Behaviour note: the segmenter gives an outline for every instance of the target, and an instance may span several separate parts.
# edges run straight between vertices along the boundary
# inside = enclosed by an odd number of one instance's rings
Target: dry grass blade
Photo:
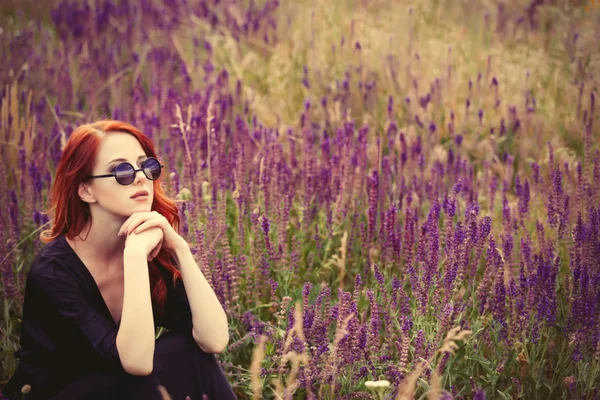
[[[305,341],[303,330],[303,322],[302,315],[301,306],[298,301],[295,306],[294,317],[295,318],[293,327],[288,331],[287,337],[284,345],[283,354],[287,353],[287,351],[293,340],[293,336],[294,332],[302,341]]]
[[[47,95],[48,94],[44,94],[44,97],[49,108],[52,114],[60,129],[61,146],[61,150],[63,150],[66,144],[66,134],[63,126],[55,111],[54,107],[50,101]],[[48,147],[50,148],[54,142],[55,138],[49,143]]]
[[[471,330],[463,330],[453,339],[456,341],[462,341],[464,340],[473,333]]]
[[[211,137],[214,130],[211,126],[211,121],[215,118],[214,113],[214,100],[213,95],[211,95],[209,101],[207,108],[206,134],[207,136],[207,175],[210,181],[211,179]]]
[[[457,341],[463,341],[473,333],[469,330],[460,330],[460,327],[455,327],[448,332],[445,339],[444,339],[442,347],[436,353],[442,353],[447,352],[445,353],[456,354],[453,352],[459,348]]]
[[[275,398],[279,400],[282,400],[284,391],[283,386],[281,382],[278,378],[273,378],[272,381],[273,388],[272,388]]]
[[[104,90],[108,88],[115,82],[122,77],[128,73],[132,71],[132,67],[125,67],[120,71],[113,75],[100,87],[93,93],[92,97],[95,98]]]
[[[454,350],[457,350],[459,347],[456,343],[452,341],[447,341],[449,342],[444,343],[442,347],[438,350],[440,354],[441,353],[445,353],[443,352],[454,354]]]
[[[354,317],[355,313],[354,312],[346,316],[341,325],[336,331],[335,336],[333,350],[330,357],[329,362],[332,366],[332,373],[334,377],[337,373],[338,366],[337,361],[337,352],[339,343],[349,331],[347,329],[349,321]],[[335,391],[335,385],[331,385],[330,397],[334,399]]]
[[[441,381],[439,374],[434,370],[432,370],[431,382],[431,386],[427,393],[427,396],[428,400],[436,400],[440,398],[442,394],[442,390]]]
[[[400,384],[398,389],[398,393],[395,400],[413,400],[417,381],[423,372],[425,367],[426,361],[421,361],[415,368]]]
[[[453,354],[459,347],[455,341],[464,340],[473,332],[469,330],[461,330],[460,325],[448,331],[444,340],[442,347],[435,352],[431,359],[427,360],[422,360],[408,376],[400,383],[396,400],[410,400],[414,399],[414,393],[416,389],[416,383],[427,365],[432,372],[431,387],[427,393],[428,399],[433,400],[441,397],[443,390],[439,374],[431,366],[432,359],[438,354],[448,353]]]
[[[283,362],[285,363],[290,360],[292,361],[292,368],[288,377],[285,390],[284,391],[284,399],[291,399],[295,391],[299,385],[296,378],[300,367],[300,365],[304,365],[308,364],[309,360],[308,355],[304,354],[298,354],[295,352],[290,352],[283,356]]]
[[[252,358],[250,369],[251,379],[251,385],[253,393],[253,399],[255,400],[260,398],[262,391],[263,386],[260,377],[261,364],[265,354],[264,348],[266,340],[268,339],[266,335],[261,335],[259,341],[258,345],[254,348]]]
[[[179,104],[176,104],[176,116],[179,122],[177,126],[180,130],[184,140],[185,150],[186,148],[186,154],[190,163],[192,163],[192,158],[187,138],[187,133],[191,125],[184,123],[182,112]],[[191,117],[191,104],[188,108],[188,122]]]
[[[157,388],[161,395],[163,400],[172,400],[171,396],[169,394],[164,386],[160,385],[159,384]]]
[[[444,340],[444,343],[450,340],[454,340],[453,339],[457,334],[460,330],[461,329],[459,326],[450,330],[447,334]]]
[[[339,279],[339,286],[342,290],[344,287],[343,283],[344,279],[346,270],[347,248],[348,236],[348,232],[344,231],[340,247],[340,255],[334,254],[325,264],[325,266],[335,265],[338,269],[339,273],[338,281]]]
[[[0,96],[0,143],[7,146],[6,148],[0,148],[0,154],[2,158],[0,162],[4,162],[8,171],[7,178],[10,182],[10,175],[16,180],[26,172],[11,167],[18,164],[19,156],[19,148],[25,149],[26,162],[28,163],[32,160],[33,150],[33,145],[35,137],[36,118],[31,114],[32,90],[28,91],[23,109],[19,108],[19,103],[23,102],[19,98],[19,87],[17,83],[6,85],[4,95]],[[23,142],[20,144],[20,135],[22,135]]]

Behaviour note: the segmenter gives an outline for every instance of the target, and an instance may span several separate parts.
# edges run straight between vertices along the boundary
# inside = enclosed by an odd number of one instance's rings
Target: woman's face
[[[96,202],[91,202],[90,206],[97,207],[109,213],[128,218],[133,212],[151,211],[153,199],[153,181],[148,179],[142,171],[137,171],[134,182],[129,185],[120,185],[114,177],[96,178],[92,179],[88,182],[89,190]],[[147,157],[139,142],[133,135],[123,132],[111,132],[102,139],[97,156],[92,175],[99,175],[110,174],[120,163],[127,162],[139,169],[141,164]],[[131,197],[140,191],[146,191],[148,196]]]

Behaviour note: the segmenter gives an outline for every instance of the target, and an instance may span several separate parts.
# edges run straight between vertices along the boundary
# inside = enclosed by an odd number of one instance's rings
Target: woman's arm
[[[191,252],[188,244],[184,241],[172,253],[176,263],[181,273],[192,313],[193,328],[192,333],[196,342],[202,350],[208,353],[220,353],[225,349],[229,341],[228,324],[227,317],[217,297],[196,263]]]
[[[192,255],[188,244],[174,229],[166,218],[156,211],[135,213],[122,225],[119,235],[124,234],[131,236],[137,234],[142,235],[151,228],[160,228],[163,234],[162,247],[171,253],[181,273],[191,312],[193,325],[192,334],[196,342],[205,352],[216,353],[223,351],[229,341],[227,317],[218,299],[197,265]],[[149,255],[154,245],[147,249],[146,255]]]
[[[149,375],[153,369],[153,360],[155,345],[155,334],[147,258],[145,251],[134,247],[126,248],[124,254],[124,294],[121,321],[116,340],[116,344],[123,368],[132,375]]]
[[[81,279],[74,273],[78,268],[73,267],[73,259],[42,255],[35,258],[27,277],[28,291],[35,297],[39,297],[38,301],[48,303],[63,320],[68,321],[64,329],[68,329],[72,326],[78,328],[96,354],[105,362],[116,367],[120,367],[127,372],[123,366],[116,344],[118,329],[113,319],[98,310],[98,306],[89,295],[89,289],[82,286]],[[50,340],[44,344],[53,348],[55,344]]]

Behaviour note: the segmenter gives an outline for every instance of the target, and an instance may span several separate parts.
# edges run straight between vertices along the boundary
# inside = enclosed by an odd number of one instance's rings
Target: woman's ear
[[[84,183],[80,183],[78,189],[78,194],[82,201],[89,203],[96,203],[97,201],[94,196],[89,186],[90,185],[88,185]]]

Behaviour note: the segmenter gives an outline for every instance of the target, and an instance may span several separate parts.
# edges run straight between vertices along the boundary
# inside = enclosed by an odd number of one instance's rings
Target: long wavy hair
[[[47,215],[54,215],[52,228],[44,231],[40,235],[40,240],[45,243],[51,242],[61,235],[71,239],[79,235],[91,218],[89,204],[81,200],[78,193],[80,183],[85,182],[92,173],[94,163],[90,163],[90,159],[95,159],[100,145],[103,138],[113,132],[124,132],[132,135],[138,140],[147,156],[158,158],[152,141],[135,127],[125,122],[113,120],[100,120],[95,122],[79,126],[72,133],[65,146],[55,175],[55,179],[50,192],[50,206],[47,211]],[[163,315],[167,292],[167,288],[164,274],[160,271],[156,262],[160,263],[172,276],[173,286],[182,276],[175,266],[171,255],[166,250],[161,249],[158,255],[149,265],[149,272],[152,302],[155,310],[159,315]],[[173,227],[175,231],[179,232],[180,219],[175,201],[168,198],[161,186],[162,176],[153,182],[154,197],[151,209],[163,215]]]

